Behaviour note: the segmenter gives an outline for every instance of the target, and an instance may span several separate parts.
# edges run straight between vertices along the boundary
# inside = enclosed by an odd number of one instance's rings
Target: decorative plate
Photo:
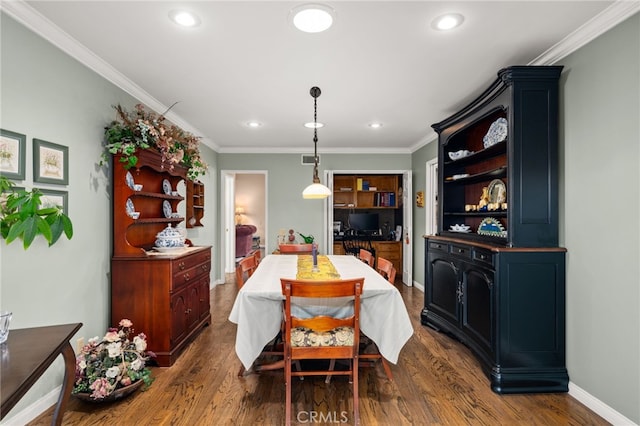
[[[125,178],[127,186],[131,189],[133,190],[134,188],[135,183],[134,179],[132,175],[128,170],[125,177]]]
[[[126,204],[126,211],[128,216],[132,217],[133,213],[135,212],[135,208],[133,203],[131,199],[127,199]]]
[[[162,183],[162,187],[165,194],[167,195],[171,195],[172,189],[169,180],[165,179],[164,179]]]
[[[165,218],[170,218],[172,214],[172,208],[170,203],[168,200],[164,200],[163,203],[163,211]]]
[[[480,235],[499,237],[506,237],[507,233],[501,223],[495,218],[488,217],[483,219],[478,229],[477,233]]]
[[[483,139],[485,149],[491,146],[503,141],[507,139],[508,125],[508,121],[504,118],[499,118],[492,123],[487,133]]]
[[[489,203],[502,203],[506,202],[506,186],[504,182],[499,179],[495,179],[489,183],[488,189]]]

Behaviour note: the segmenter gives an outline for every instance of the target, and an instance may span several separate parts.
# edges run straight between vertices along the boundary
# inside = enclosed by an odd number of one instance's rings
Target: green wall
[[[570,381],[635,422],[640,424],[640,286],[638,265],[640,257],[639,197],[640,193],[639,163],[640,115],[640,16],[637,14],[559,62],[564,65],[561,86],[561,242],[567,249],[567,363]]]
[[[267,253],[277,248],[277,234],[280,229],[293,229],[306,235],[313,234],[321,247],[324,243],[324,200],[304,200],[301,195],[304,188],[312,182],[313,166],[301,164],[301,154],[250,154],[224,153],[219,155],[218,163],[219,171],[266,170],[268,178],[268,242]],[[320,154],[321,158],[319,169],[320,179],[325,183],[324,170],[352,171],[369,170],[411,170],[411,156],[407,154]]]

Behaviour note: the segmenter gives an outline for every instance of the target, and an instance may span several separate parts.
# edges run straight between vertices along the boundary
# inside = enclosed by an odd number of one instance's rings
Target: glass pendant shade
[[[331,193],[328,187],[325,186],[320,183],[313,183],[303,190],[303,199],[324,199],[328,197]]]

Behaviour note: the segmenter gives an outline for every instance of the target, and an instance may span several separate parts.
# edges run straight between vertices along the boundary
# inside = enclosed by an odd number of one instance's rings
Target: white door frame
[[[438,189],[438,159],[436,158],[426,162],[426,179],[425,186],[427,189],[427,193],[425,199],[425,235],[434,235],[437,231],[437,211],[438,205],[437,201]]]
[[[244,174],[260,174],[264,175],[265,208],[264,214],[265,232],[265,241],[261,242],[261,246],[264,242],[265,247],[269,247],[268,214],[268,205],[269,201],[268,192],[268,170],[221,170],[221,198],[222,202],[221,209],[221,235],[223,235],[223,246],[220,250],[220,256],[221,264],[225,273],[233,273],[235,270],[235,179],[237,175]]]

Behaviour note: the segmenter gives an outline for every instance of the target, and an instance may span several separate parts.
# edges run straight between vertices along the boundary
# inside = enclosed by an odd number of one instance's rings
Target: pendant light
[[[302,194],[304,199],[326,199],[331,193],[329,188],[321,184],[318,175],[318,163],[317,144],[318,140],[317,135],[317,98],[320,96],[321,92],[320,88],[314,86],[310,89],[310,93],[314,100],[314,136],[313,140],[314,144],[314,160],[313,179],[313,183],[306,188],[304,190]]]

